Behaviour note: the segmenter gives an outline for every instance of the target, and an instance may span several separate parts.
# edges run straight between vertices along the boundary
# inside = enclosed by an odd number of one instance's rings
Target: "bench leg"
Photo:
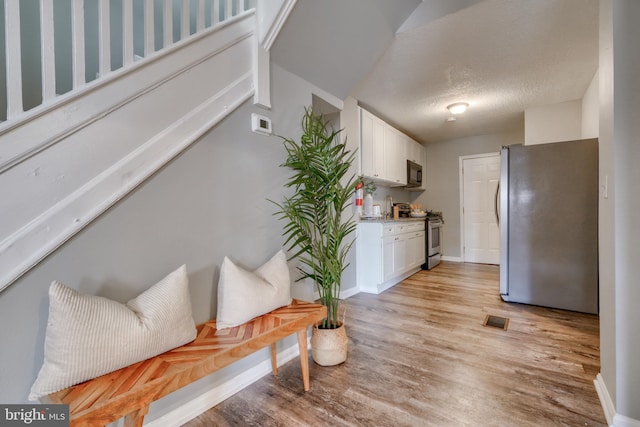
[[[143,427],[144,416],[148,413],[148,406],[144,406],[146,407],[141,408],[136,411],[129,414],[125,416],[124,423],[124,427]]]
[[[273,375],[277,375],[278,373],[277,360],[277,356],[276,343],[273,343],[270,345],[271,355],[272,371]]]
[[[307,337],[307,328],[297,331],[299,348],[301,368],[304,388],[305,391],[308,391],[310,387],[309,384],[309,365],[308,360]]]

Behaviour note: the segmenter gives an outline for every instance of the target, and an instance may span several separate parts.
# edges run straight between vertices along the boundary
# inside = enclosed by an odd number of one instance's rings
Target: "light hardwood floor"
[[[310,362],[311,391],[302,392],[299,362],[296,358],[281,368],[278,377],[268,375],[187,424],[191,427],[204,426],[542,426],[606,426],[605,419],[592,382],[599,370],[599,329],[597,316],[504,302],[499,297],[498,266],[444,262],[433,270],[420,272],[380,295],[359,294],[347,300],[346,321],[350,344],[347,362],[337,367],[323,367]],[[482,325],[487,313],[509,318],[508,331]]]

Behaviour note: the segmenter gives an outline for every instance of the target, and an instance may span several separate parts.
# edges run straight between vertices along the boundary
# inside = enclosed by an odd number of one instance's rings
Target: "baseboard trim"
[[[612,427],[640,427],[640,421],[620,414],[617,414],[614,405],[602,376],[599,372],[594,381],[594,385],[602,407],[608,425]]]
[[[599,372],[593,382],[602,407],[604,412],[605,418],[609,426],[613,426],[613,418],[615,415],[615,408],[612,401],[603,378]]]
[[[355,286],[345,291],[341,291],[340,294],[340,299],[347,299],[359,293],[361,291],[356,287],[358,286]]]
[[[357,286],[346,290],[342,291],[341,289],[339,299],[343,300],[347,299],[361,292],[360,291]],[[314,290],[312,300],[316,301],[320,299],[320,294],[316,291],[318,290]]]
[[[173,410],[162,416],[144,424],[145,427],[179,427],[210,409],[260,379],[266,375],[271,373],[271,359],[266,359],[257,365],[243,372],[229,380],[210,390],[196,397],[187,403]],[[290,361],[299,355],[298,345],[297,343],[277,353],[278,367]]]
[[[441,260],[443,261],[452,262],[456,262],[460,263],[464,262],[462,258],[460,257],[445,256],[441,256]]]
[[[362,287],[358,291],[371,294],[379,294],[385,291],[398,284],[409,277],[418,272],[421,271],[421,267],[416,267],[406,271],[401,274],[390,279],[380,284],[372,286]]]

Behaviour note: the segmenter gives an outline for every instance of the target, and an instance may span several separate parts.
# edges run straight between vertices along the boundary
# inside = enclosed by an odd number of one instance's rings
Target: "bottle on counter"
[[[366,217],[372,217],[373,215],[373,198],[371,194],[367,193],[364,198],[364,213]]]

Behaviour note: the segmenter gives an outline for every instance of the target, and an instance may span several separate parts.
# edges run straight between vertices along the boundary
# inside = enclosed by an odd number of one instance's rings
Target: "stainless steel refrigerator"
[[[501,149],[501,173],[499,191],[500,233],[500,292],[503,300],[588,313],[598,313],[598,247],[597,243],[598,209],[598,139],[589,139],[528,146],[514,145]]]

